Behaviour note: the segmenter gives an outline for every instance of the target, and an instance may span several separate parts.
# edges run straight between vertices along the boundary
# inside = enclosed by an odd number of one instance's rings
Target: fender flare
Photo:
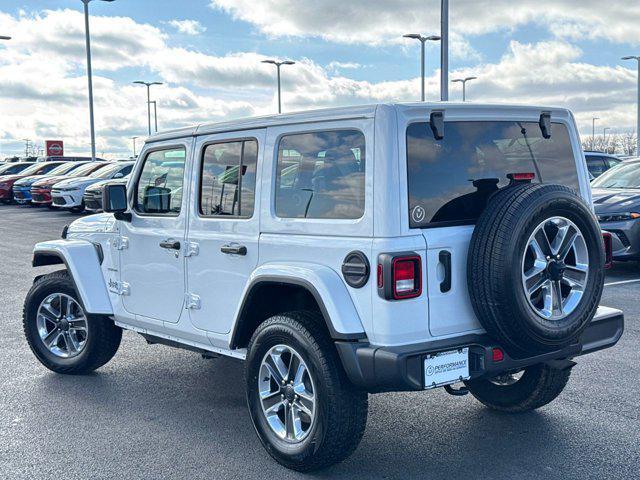
[[[336,272],[328,267],[310,263],[295,262],[284,264],[265,264],[257,268],[250,277],[244,290],[239,308],[237,309],[230,339],[231,349],[236,345],[243,318],[253,291],[258,286],[266,284],[294,285],[305,289],[312,295],[319,307],[331,336],[334,340],[361,340],[366,338],[366,333],[352,299],[344,282]]]
[[[64,264],[71,277],[85,309],[89,314],[110,315],[114,313],[101,267],[102,259],[102,249],[100,245],[86,240],[77,240],[59,240],[37,243],[34,248],[32,265],[35,267],[49,265]]]

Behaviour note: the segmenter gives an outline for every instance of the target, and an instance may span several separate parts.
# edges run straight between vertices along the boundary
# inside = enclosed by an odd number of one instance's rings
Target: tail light
[[[383,254],[379,256],[378,273],[378,288],[380,296],[388,300],[400,300],[419,297],[422,292],[422,278],[421,257],[413,252],[404,252],[396,254]]]
[[[613,264],[613,255],[612,234],[609,232],[603,231],[602,234],[605,252],[605,268],[607,269],[612,268]]]

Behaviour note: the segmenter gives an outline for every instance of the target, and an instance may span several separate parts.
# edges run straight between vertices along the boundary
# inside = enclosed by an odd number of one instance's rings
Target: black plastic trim
[[[261,277],[250,284],[245,297],[242,302],[238,318],[234,325],[231,337],[230,344],[231,349],[237,348],[237,336],[241,325],[241,321],[246,311],[251,294],[254,288],[259,285],[265,283],[300,286],[308,290],[316,301],[319,307],[332,339],[346,341],[360,341],[366,338],[366,332],[352,333],[343,333],[337,332],[333,326],[332,322],[321,296],[313,284],[303,279],[274,275]]]
[[[366,255],[360,251],[351,251],[345,258],[341,268],[342,273],[346,283],[353,288],[363,288],[367,283],[370,276],[370,264]]]
[[[350,342],[336,341],[335,344],[348,377],[354,385],[371,393],[394,391],[415,391],[424,389],[423,359],[426,355],[459,348],[469,347],[470,355],[470,371],[471,379],[490,378],[504,372],[542,363],[553,365],[557,368],[569,368],[573,365],[572,358],[614,346],[620,338],[624,329],[624,318],[621,311],[614,312],[595,318],[576,343],[560,350],[523,358],[510,357],[502,348],[500,344],[486,334],[473,334],[423,343],[396,347],[383,347],[373,346],[365,342]],[[504,351],[504,359],[499,362],[493,362],[492,349],[498,347]]]

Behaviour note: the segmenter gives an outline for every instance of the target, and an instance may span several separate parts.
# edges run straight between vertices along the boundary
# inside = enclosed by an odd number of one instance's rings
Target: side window
[[[249,218],[253,215],[255,199],[256,167],[258,152],[258,145],[256,140],[244,140],[238,141],[219,143],[209,145],[205,148],[201,164],[199,214],[206,216],[229,216]]]
[[[180,212],[182,200],[184,173],[186,152],[184,148],[172,148],[174,149],[161,150],[150,152],[145,158],[143,167],[135,187],[135,203],[134,208],[137,212],[154,215],[176,215]]]
[[[596,177],[597,177],[606,171],[607,169],[604,162],[602,157],[596,156],[586,155],[587,166],[589,171]]]
[[[121,173],[123,177],[128,175],[131,173],[133,166],[134,165],[129,165],[120,170],[120,174]]]
[[[281,138],[278,149],[275,207],[277,216],[281,218],[359,219],[364,214],[365,194],[365,139],[363,134],[356,130],[338,130],[288,135]]]
[[[606,157],[606,159],[605,160],[608,166],[608,168],[611,168],[619,164],[621,161],[620,159],[613,157]]]

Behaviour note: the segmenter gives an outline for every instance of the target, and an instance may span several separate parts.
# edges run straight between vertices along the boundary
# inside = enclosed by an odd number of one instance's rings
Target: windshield
[[[640,188],[640,163],[635,162],[633,163],[626,163],[620,164],[610,169],[597,178],[591,183],[592,187],[601,188],[618,188],[627,189]]]
[[[30,167],[23,170],[21,174],[26,176],[31,175],[42,175],[51,171],[61,165],[58,163],[43,162],[45,163],[39,163],[35,164]]]
[[[99,168],[105,165],[101,163],[89,162],[78,168],[68,175],[73,178],[78,177],[88,176],[94,171]]]
[[[12,163],[14,164],[6,165],[0,168],[0,174],[5,175],[15,174],[19,173],[30,166],[34,165],[33,164],[19,163]]]
[[[82,165],[83,164],[78,164],[71,162],[67,162],[54,169],[49,172],[49,174],[53,176],[56,175],[63,175],[75,169]]]
[[[90,177],[95,178],[101,178],[103,179],[110,178],[110,176],[122,168],[122,164],[108,164],[91,174]]]
[[[494,121],[467,121],[463,122],[445,122],[444,139],[436,141],[428,122],[411,123],[406,131],[410,227],[415,228],[446,224],[452,225],[473,224],[484,210],[489,199],[495,192],[509,184],[508,173],[535,173],[534,182],[556,183],[579,189],[576,164],[568,130],[564,124],[553,123],[551,139],[544,139],[538,122]]]

